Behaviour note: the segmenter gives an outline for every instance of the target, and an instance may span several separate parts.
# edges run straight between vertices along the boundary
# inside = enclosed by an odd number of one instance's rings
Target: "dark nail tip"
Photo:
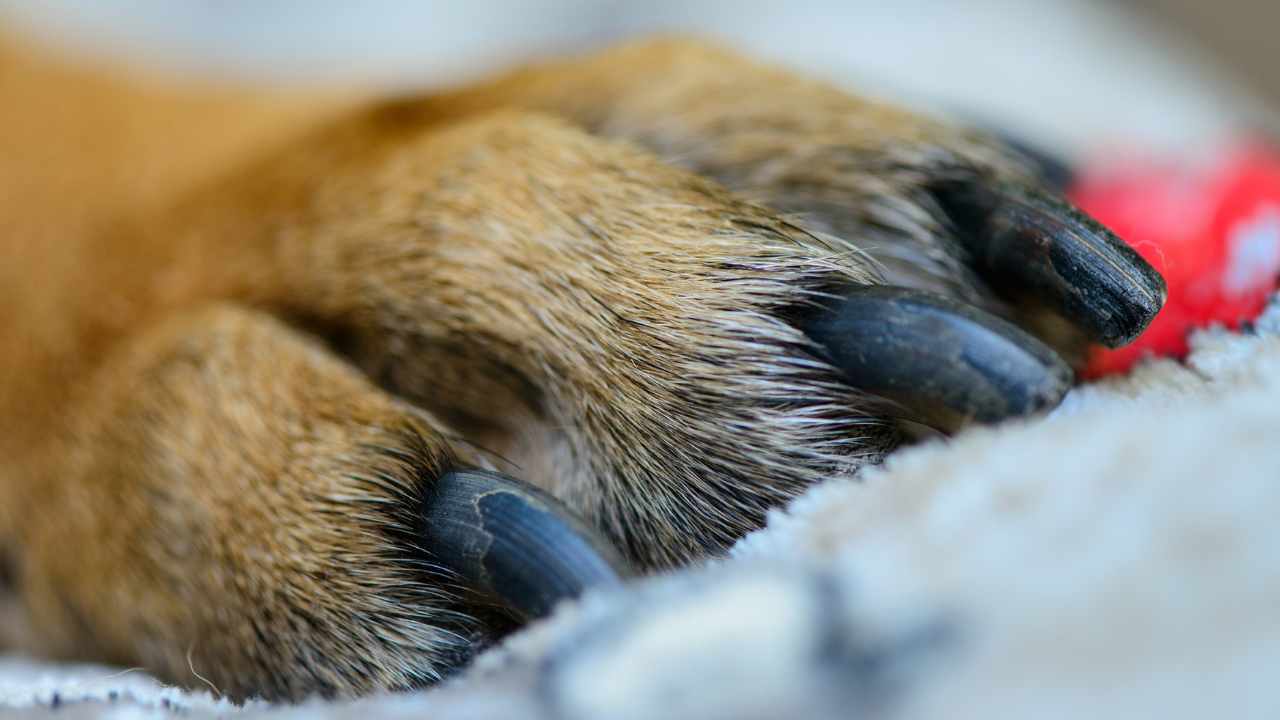
[[[1061,308],[1072,313],[1079,323],[1099,342],[1110,347],[1119,347],[1136,339],[1156,317],[1167,299],[1167,285],[1163,277],[1133,248],[1096,220],[1066,202],[1043,196],[1029,200],[1029,204],[1044,214],[1038,225],[1043,228],[1059,225],[1051,262],[1059,277],[1068,288]]]
[[[1132,249],[1124,245],[1129,254],[1125,276],[1115,278],[1109,290],[1095,306],[1095,315],[1100,318],[1105,317],[1103,307],[1110,308],[1113,321],[1105,325],[1099,322],[1098,341],[1112,348],[1123,346],[1133,341],[1148,327],[1165,305],[1168,291],[1165,279]],[[1116,238],[1115,243],[1123,242]]]
[[[1163,278],[1142,256],[1100,223],[1061,198],[1044,191],[1008,184],[972,181],[939,187],[937,196],[961,230],[961,239],[973,254],[975,263],[995,286],[1034,294],[1102,344],[1115,347],[1131,342],[1149,325],[1166,301],[1167,287]]]
[[[805,330],[856,387],[898,404],[911,414],[910,419],[944,430],[954,430],[972,421],[989,423],[1053,408],[1071,387],[1073,372],[1055,352],[1017,327],[976,308],[931,294],[898,287],[866,287],[857,289],[819,315]]]
[[[427,551],[477,591],[492,596],[523,618],[538,618],[550,612],[559,601],[576,597],[591,588],[618,584],[630,571],[618,552],[604,539],[551,495],[499,473],[475,469],[446,472],[434,484],[423,503],[423,532]]]
[[[1125,346],[1137,339],[1149,326],[1163,306],[1164,297],[1162,294],[1156,302],[1142,303],[1132,299],[1122,300],[1116,304],[1125,303],[1117,308],[1113,316],[1104,321],[1095,323],[1096,331],[1093,333],[1097,342],[1110,348],[1117,348]],[[1101,310],[1097,313],[1101,317]]]

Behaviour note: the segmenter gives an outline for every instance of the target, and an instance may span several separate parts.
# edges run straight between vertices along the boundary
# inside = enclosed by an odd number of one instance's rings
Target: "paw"
[[[820,237],[828,247],[872,260],[877,284],[891,287],[826,305],[825,312],[809,317],[803,327],[857,388],[895,402],[900,418],[952,432],[970,421],[993,422],[1054,406],[1072,381],[1067,366],[1079,364],[1090,341],[1114,348],[1134,340],[1165,303],[1165,281],[1131,248],[1059,196],[1019,152],[989,137],[892,108],[860,101],[824,87],[798,81],[774,88],[794,104],[734,100],[720,110],[687,98],[690,129],[639,138],[669,156],[762,203]]]
[[[950,293],[898,287],[859,292],[821,312],[806,328],[853,383],[871,393],[896,401],[913,420],[950,432],[970,421],[993,422],[1054,407],[1072,383],[1071,370],[1058,351],[1069,353],[1080,338],[1114,347],[1131,342],[1157,314],[1165,299],[1165,281],[1130,248],[1095,221],[1029,180],[1013,181],[976,173],[929,180],[917,207],[933,216],[932,231],[923,239],[899,228],[900,237],[887,239],[883,245],[905,254],[927,241],[961,264],[949,276]],[[1047,326],[1035,319],[1047,315],[1067,324],[1047,338],[1056,348],[1039,341],[1032,333]],[[902,281],[918,287],[926,270],[918,266],[918,275],[903,274]]]
[[[1046,337],[1060,351],[1079,338],[1113,347],[1131,342],[1162,307],[1166,291],[1163,279],[1134,251],[1105,228],[1069,204],[1031,170],[1026,159],[992,139],[908,117],[900,121],[919,126],[908,139],[889,132],[870,150],[862,149],[843,170],[823,175],[836,188],[779,190],[784,206],[799,208],[818,225],[834,229],[877,259],[886,270],[886,282],[935,291],[1026,323],[1034,312],[1050,313],[1079,332],[1077,338]],[[853,195],[845,206],[816,206],[809,193],[828,193],[845,185],[872,187],[870,196]]]
[[[1131,340],[1159,309],[1164,297],[1163,281],[1113,236],[1054,196],[1021,152],[990,137],[885,104],[849,95],[845,90],[755,63],[728,50],[685,39],[661,39],[618,48],[593,59],[582,83],[603,76],[614,80],[603,88],[617,98],[602,115],[557,98],[575,120],[605,135],[638,143],[670,162],[701,174],[829,239],[834,248],[871,257],[879,269],[880,283],[930,291],[980,308],[1020,324],[1074,362],[1088,340],[1115,346]],[[628,69],[647,67],[664,80],[656,84]]]
[[[477,119],[397,149],[381,167],[325,182],[350,189],[294,233],[312,243],[343,241],[335,257],[354,259],[323,269],[315,296],[333,298],[330,322],[342,332],[344,351],[383,385],[444,418],[498,468],[550,493],[607,535],[630,561],[644,568],[669,567],[724,550],[776,507],[815,483],[876,461],[901,441],[904,422],[952,431],[969,422],[993,422],[1053,407],[1071,385],[1070,365],[1035,333],[1035,312],[1060,314],[1077,334],[1117,343],[1139,331],[1159,306],[1163,282],[1139,257],[1104,230],[1032,184],[1004,154],[987,158],[950,140],[932,140],[940,149],[906,151],[903,138],[870,133],[879,150],[824,174],[823,197],[857,183],[863,190],[800,221],[825,225],[812,233],[707,181],[624,144],[603,140],[542,116],[511,114]],[[779,183],[773,197],[813,198],[815,183]],[[866,159],[906,154],[896,166]],[[890,227],[886,208],[911,221]],[[876,260],[894,256],[904,262],[897,271]],[[812,140],[784,133],[787,148]]]
[[[712,101],[703,118],[733,117],[726,133],[692,134],[685,167],[546,115],[509,110],[420,126],[407,116],[377,112],[311,135],[142,229],[202,290],[237,303],[226,326],[195,316],[139,346],[139,367],[104,377],[111,401],[72,413],[97,431],[75,434],[70,468],[51,458],[47,474],[67,496],[52,494],[33,530],[25,589],[53,636],[70,648],[139,661],[176,679],[199,669],[234,696],[365,692],[434,682],[509,619],[544,614],[555,602],[628,573],[609,545],[635,567],[661,570],[722,552],[775,508],[814,484],[877,461],[903,439],[902,422],[949,430],[1044,410],[1059,401],[1072,379],[1061,338],[1044,331],[1039,319],[1052,314],[1075,335],[1117,344],[1137,333],[1159,306],[1164,285],[1140,259],[1098,226],[1047,195],[1001,150],[905,116],[875,112],[842,97],[816,102],[805,85],[799,96],[769,102],[792,113],[782,120],[736,112],[732,98],[772,97],[772,92],[698,93]],[[280,320],[301,324],[328,345],[296,337]],[[752,70],[743,88],[770,86]]]
[[[628,574],[609,544],[633,567],[660,570],[721,553],[774,509],[814,484],[876,461],[903,440],[903,420],[951,430],[971,421],[995,421],[1051,407],[1070,385],[1070,369],[993,287],[1001,285],[1063,313],[1092,337],[1122,339],[1144,322],[1160,280],[1106,232],[1026,185],[1000,185],[981,173],[915,172],[915,190],[874,193],[827,217],[828,232],[810,232],[708,180],[626,144],[595,137],[547,116],[503,112],[416,134],[371,123],[344,130],[348,147],[378,146],[381,153],[325,156],[312,136],[230,197],[211,197],[217,220],[236,207],[250,229],[227,264],[271,285],[249,295],[259,306],[306,323],[356,366],[338,363],[313,379],[281,363],[281,357],[318,354],[264,332],[229,344],[261,389],[227,405],[238,408],[288,393],[289,402],[265,404],[255,428],[269,437],[290,427],[278,414],[340,426],[329,442],[293,459],[295,443],[271,441],[290,460],[248,473],[225,472],[247,458],[244,439],[217,440],[230,424],[212,420],[183,437],[209,437],[226,462],[203,450],[182,455],[204,468],[188,486],[198,499],[234,510],[254,505],[261,543],[231,532],[222,544],[235,550],[271,547],[277,528],[306,528],[338,551],[320,554],[326,577],[378,578],[379,592],[357,595],[290,569],[296,552],[267,552],[279,588],[305,580],[304,598],[329,598],[321,631],[271,623],[263,645],[282,651],[266,664],[233,640],[197,647],[195,660],[223,660],[241,690],[294,697],[314,690],[352,692],[425,683],[468,654],[449,624],[459,620],[469,637],[486,637],[495,602],[519,618],[542,615],[558,600]],[[450,462],[404,464],[404,453],[369,453],[401,443],[383,431],[405,400],[430,417],[431,457]],[[863,245],[865,235],[838,232],[837,222],[882,204],[930,221],[928,235],[885,231],[883,246]],[[946,280],[941,289],[895,277],[874,254],[911,238],[927,240],[948,263],[908,262]],[[180,420],[204,423],[215,395],[248,385],[209,380],[206,391],[180,381],[188,404],[157,403]],[[253,593],[209,607],[211,639],[261,614]],[[190,643],[178,618],[150,663],[180,678]],[[387,642],[369,612],[381,606],[398,623],[402,604],[427,643]],[[284,486],[306,499],[330,485],[341,507],[311,512],[291,494],[260,503],[251,499]],[[179,244],[215,237],[187,213],[159,228]],[[330,659],[331,678],[275,677],[275,668],[306,665],[317,650]],[[348,640],[354,632],[382,653],[377,673],[362,672]],[[173,463],[130,461],[130,488],[147,476],[162,487]],[[368,400],[368,422],[357,415],[364,402],[307,410],[341,386]],[[341,503],[371,495],[367,510],[343,513]],[[865,183],[889,171],[853,166]],[[363,557],[342,549],[378,539]],[[388,476],[408,490],[384,498]],[[78,582],[88,597],[107,579]],[[119,553],[136,546],[124,533]]]

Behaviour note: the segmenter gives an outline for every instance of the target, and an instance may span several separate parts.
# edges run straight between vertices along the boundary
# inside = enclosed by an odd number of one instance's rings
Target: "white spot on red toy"
[[[1255,216],[1242,221],[1228,235],[1228,262],[1222,285],[1227,295],[1237,297],[1263,289],[1268,290],[1274,286],[1274,281],[1280,268],[1280,206],[1267,205]]]

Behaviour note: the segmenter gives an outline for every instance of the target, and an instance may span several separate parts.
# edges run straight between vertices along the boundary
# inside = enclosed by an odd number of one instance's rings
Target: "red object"
[[[1167,279],[1169,293],[1167,304],[1148,328],[1133,344],[1116,350],[1095,348],[1083,376],[1094,377],[1127,370],[1143,356],[1151,355],[1183,357],[1188,351],[1187,339],[1191,329],[1219,323],[1234,328],[1258,315],[1280,280],[1280,152],[1259,146],[1247,146],[1229,153],[1212,166],[1192,170],[1147,162],[1134,162],[1084,169],[1068,194],[1081,207],[1126,240]]]

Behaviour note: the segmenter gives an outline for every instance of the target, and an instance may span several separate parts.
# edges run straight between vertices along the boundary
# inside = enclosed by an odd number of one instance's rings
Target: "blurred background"
[[[867,92],[1002,128],[1074,160],[1121,144],[1181,155],[1209,154],[1241,137],[1275,133],[1280,127],[1280,57],[1274,31],[1280,24],[1280,4],[1261,1],[1142,0],[1121,4],[1076,0],[900,0],[890,3],[861,0],[685,0],[469,0],[465,2],[377,0],[355,3],[332,0],[117,0],[94,3],[77,0],[0,0],[0,21],[12,31],[64,45],[86,55],[121,57],[165,73],[190,73],[267,83],[296,83],[391,88],[451,86],[531,57],[599,45],[630,34],[676,29],[716,36],[756,53]]]

